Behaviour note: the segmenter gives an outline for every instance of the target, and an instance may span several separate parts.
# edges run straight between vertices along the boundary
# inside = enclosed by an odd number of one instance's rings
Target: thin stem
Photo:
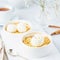
[[[46,10],[45,9],[45,0],[40,0],[40,6],[42,7],[42,11]]]

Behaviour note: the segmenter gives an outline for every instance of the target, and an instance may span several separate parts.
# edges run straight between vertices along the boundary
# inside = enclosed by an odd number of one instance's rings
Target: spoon
[[[19,57],[24,59],[25,60],[30,60],[26,58],[22,56],[21,57],[18,53],[17,55],[17,52],[13,51],[13,49],[9,49],[8,54],[12,56],[16,57],[20,56]]]

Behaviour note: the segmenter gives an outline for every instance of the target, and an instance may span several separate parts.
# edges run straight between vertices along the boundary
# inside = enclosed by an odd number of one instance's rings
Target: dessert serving
[[[52,48],[52,41],[50,36],[45,33],[43,33],[36,31],[37,32],[33,32],[35,31],[31,32],[23,36],[23,39],[21,40],[20,47],[20,55],[25,57],[28,58],[39,58],[47,55],[51,52]]]
[[[49,40],[48,36],[45,36],[40,33],[30,33],[30,34],[24,37],[23,42],[25,45],[32,47],[41,47],[49,44],[50,42],[50,38]]]
[[[4,25],[2,32],[1,30],[1,35],[4,42],[6,46],[6,49],[11,49],[9,48],[16,49],[17,49],[16,46],[17,48],[19,44],[20,46],[20,41],[21,41],[23,36],[31,30],[31,26],[29,22],[27,22],[24,20],[13,20],[15,21],[11,21]]]
[[[22,33],[26,32],[30,30],[30,25],[28,23],[20,21],[16,21],[8,23],[5,27],[5,31],[12,33]]]

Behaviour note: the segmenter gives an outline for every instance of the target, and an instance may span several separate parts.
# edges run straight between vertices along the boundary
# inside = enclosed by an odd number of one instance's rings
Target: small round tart
[[[24,44],[31,47],[41,47],[45,45],[48,45],[50,42],[50,40],[48,36],[46,34],[46,36],[40,33],[35,33],[37,32],[33,33],[30,33],[25,36],[24,35],[23,42]]]
[[[27,22],[17,21],[13,21],[9,22],[9,23],[5,25],[5,31],[7,31],[11,33],[23,33],[29,31],[31,27],[30,26]]]

